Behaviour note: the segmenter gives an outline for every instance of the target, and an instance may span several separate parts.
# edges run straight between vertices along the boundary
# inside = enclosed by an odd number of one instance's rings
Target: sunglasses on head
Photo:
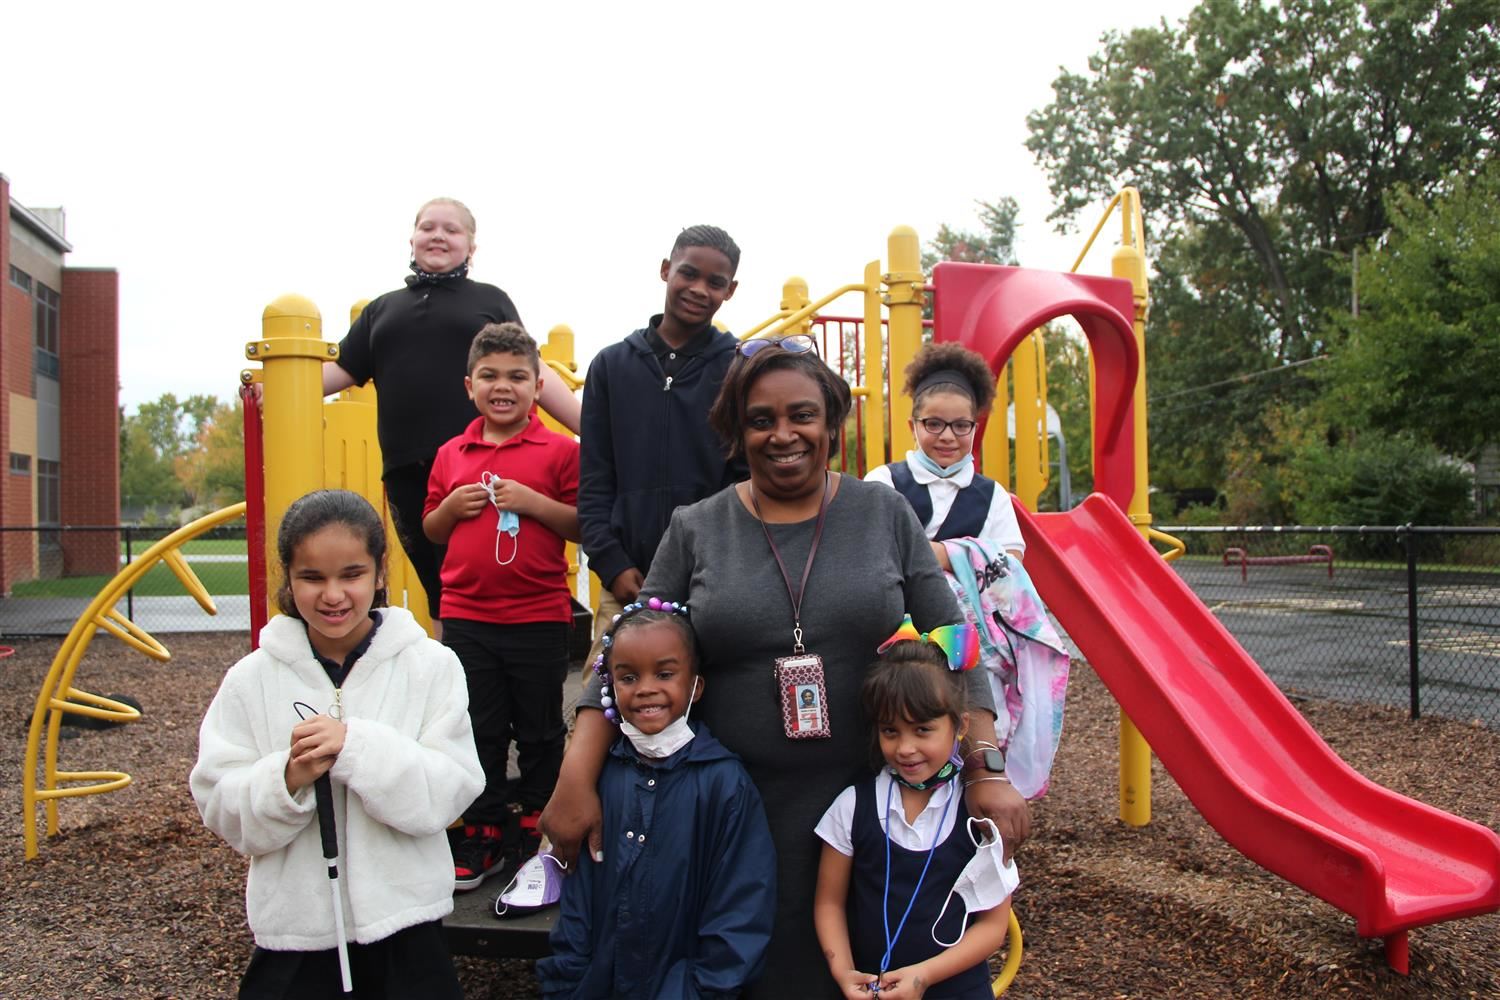
[[[799,354],[811,351],[817,353],[816,343],[811,336],[804,334],[795,334],[784,337],[754,338],[741,342],[738,346],[738,354],[749,359],[768,347],[778,347],[789,353]]]

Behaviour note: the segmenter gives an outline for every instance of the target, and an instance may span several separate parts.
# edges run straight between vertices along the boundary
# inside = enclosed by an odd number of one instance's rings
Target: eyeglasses
[[[789,353],[799,354],[809,352],[817,353],[816,343],[811,336],[804,334],[796,334],[778,338],[754,338],[741,342],[738,346],[738,354],[749,359],[766,348],[776,346]]]
[[[957,437],[966,437],[974,431],[977,425],[975,421],[966,419],[947,421],[934,417],[927,417],[917,421],[926,432],[934,436],[940,436],[951,427]]]

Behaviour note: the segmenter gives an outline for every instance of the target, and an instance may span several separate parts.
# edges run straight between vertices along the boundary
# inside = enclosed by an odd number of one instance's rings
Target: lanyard
[[[759,521],[782,576],[792,607],[794,619],[794,645],[793,652],[799,654],[805,652],[802,640],[802,631],[800,623],[800,608],[823,528],[829,501],[830,474],[825,470],[825,485],[811,545],[797,592],[793,593],[789,577],[779,551],[760,510],[753,483],[749,487],[752,506]]]
[[[889,919],[890,865],[891,853],[891,838],[889,828],[885,832],[885,859],[886,863],[882,905],[882,911],[886,948],[881,961],[880,972],[881,977],[888,971],[896,942],[916,901],[942,834],[947,815],[955,797],[959,794],[957,789],[950,789],[950,794],[934,832],[933,840],[910,900],[898,924],[894,935],[890,932]],[[894,779],[888,786],[888,791],[884,819],[887,829],[891,823],[890,812],[891,800],[895,785]]]

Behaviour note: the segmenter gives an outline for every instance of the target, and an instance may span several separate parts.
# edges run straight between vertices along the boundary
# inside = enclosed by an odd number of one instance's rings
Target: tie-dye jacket
[[[944,541],[954,572],[946,575],[967,620],[976,625],[981,639],[981,665],[987,670],[997,708],[1004,704],[1006,712],[996,721],[997,738],[1007,757],[1007,773],[1014,787],[1030,800],[1045,793],[1062,726],[1069,660],[1065,647],[1022,563],[984,539],[968,537]]]

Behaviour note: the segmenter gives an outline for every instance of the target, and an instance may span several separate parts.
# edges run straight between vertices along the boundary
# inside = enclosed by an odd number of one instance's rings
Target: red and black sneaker
[[[455,891],[467,891],[479,887],[487,876],[501,868],[504,863],[501,826],[496,825],[466,825],[463,830],[463,836],[453,848],[455,879]]]

